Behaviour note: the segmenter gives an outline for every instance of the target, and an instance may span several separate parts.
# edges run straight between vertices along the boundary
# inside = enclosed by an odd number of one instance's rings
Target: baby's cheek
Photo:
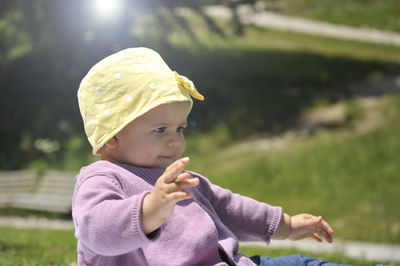
[[[181,145],[179,157],[181,157],[185,150],[186,145],[184,141],[182,145]]]
[[[143,158],[148,162],[153,160],[157,157],[156,156],[153,152],[143,152],[142,158]]]

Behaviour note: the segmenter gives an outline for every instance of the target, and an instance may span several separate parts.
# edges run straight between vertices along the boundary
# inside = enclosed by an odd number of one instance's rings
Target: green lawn
[[[18,229],[6,227],[0,227],[0,265],[5,266],[13,266],[18,265],[25,266],[48,265],[68,265],[73,262],[76,262],[77,255],[76,250],[76,240],[72,231],[50,230],[28,229]]]

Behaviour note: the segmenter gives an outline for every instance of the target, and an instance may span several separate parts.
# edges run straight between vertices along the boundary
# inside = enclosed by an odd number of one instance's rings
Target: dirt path
[[[42,229],[63,230],[73,230],[74,228],[73,222],[71,220],[49,219],[41,217],[22,217],[4,216],[0,216],[0,226],[5,226],[24,229],[28,229],[32,228],[37,229]]]
[[[358,28],[342,25],[338,25],[324,22],[320,22],[302,18],[294,17],[290,17],[278,14],[274,12],[266,11],[256,11],[252,5],[242,5],[236,9],[241,22],[244,24],[249,24],[261,27],[287,31],[293,31],[316,35],[353,40],[400,46],[400,34],[373,29],[365,28]],[[226,19],[232,19],[232,13],[230,9],[221,5],[217,6],[208,6],[204,8],[205,13],[211,16]]]

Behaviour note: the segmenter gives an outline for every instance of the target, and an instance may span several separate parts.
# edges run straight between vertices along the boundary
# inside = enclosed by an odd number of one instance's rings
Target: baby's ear
[[[113,150],[117,149],[118,147],[118,141],[117,136],[114,136],[114,137],[107,141],[104,146],[103,149],[106,148]]]

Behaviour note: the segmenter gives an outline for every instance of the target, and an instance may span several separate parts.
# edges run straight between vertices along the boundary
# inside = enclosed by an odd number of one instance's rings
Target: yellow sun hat
[[[84,124],[85,131],[89,141],[93,148],[93,154],[99,154],[99,149],[128,124],[141,115],[162,104],[174,102],[189,101],[193,105],[192,97],[201,100],[205,99],[196,89],[192,81],[170,69],[158,53],[151,49],[142,47],[122,50],[103,59],[91,68],[80,84],[78,92],[79,107]]]

